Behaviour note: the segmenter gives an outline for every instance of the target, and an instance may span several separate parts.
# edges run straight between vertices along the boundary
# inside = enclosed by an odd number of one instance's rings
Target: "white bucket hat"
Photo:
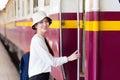
[[[36,30],[35,25],[35,24],[39,22],[45,18],[47,18],[49,22],[50,25],[52,23],[52,19],[49,17],[47,15],[44,11],[40,11],[35,13],[34,13],[32,17],[33,20],[32,29]]]

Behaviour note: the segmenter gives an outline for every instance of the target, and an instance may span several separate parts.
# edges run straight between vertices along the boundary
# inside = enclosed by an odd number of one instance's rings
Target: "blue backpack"
[[[20,61],[19,67],[20,79],[21,80],[29,80],[28,71],[29,62],[29,58],[30,52],[27,52],[27,53],[23,55]]]

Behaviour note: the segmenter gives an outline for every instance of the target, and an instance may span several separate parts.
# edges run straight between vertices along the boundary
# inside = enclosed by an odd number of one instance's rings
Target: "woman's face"
[[[46,31],[47,32],[49,26],[49,22],[47,18],[44,18],[42,21],[38,22],[36,26],[37,32],[43,33],[43,35]]]

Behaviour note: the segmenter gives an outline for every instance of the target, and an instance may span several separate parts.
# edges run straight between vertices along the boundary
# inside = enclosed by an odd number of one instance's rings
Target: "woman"
[[[45,38],[45,34],[47,31],[49,26],[52,22],[52,20],[48,17],[47,16],[45,12],[41,11],[36,13],[33,16],[33,24],[32,29],[35,30],[36,30],[36,34],[33,37],[31,41],[30,49],[30,53],[29,68],[29,80],[49,80],[49,76],[51,71],[51,66],[52,66],[56,67],[68,62],[71,61],[75,60],[79,58],[79,54],[76,53],[79,51],[76,51],[71,55],[67,57],[68,56],[65,56],[57,58],[53,57],[53,53],[47,42],[47,40]]]

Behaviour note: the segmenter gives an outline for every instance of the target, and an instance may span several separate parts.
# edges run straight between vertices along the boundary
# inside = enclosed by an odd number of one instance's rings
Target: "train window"
[[[44,6],[49,6],[50,4],[50,0],[44,0]]]
[[[22,14],[22,18],[24,15],[24,8],[25,10],[24,5],[24,0],[22,0],[21,8],[22,10],[21,9],[22,13],[21,11]]]
[[[12,21],[14,19],[15,13],[15,2],[14,0],[12,7]]]
[[[17,6],[18,10],[18,18],[20,15],[19,16],[20,8],[20,1],[18,0],[18,8]]]
[[[27,0],[27,14],[30,14],[30,0]]]
[[[18,16],[19,4],[18,0],[16,0],[15,5],[15,15],[17,19],[18,17]]]
[[[33,4],[34,12],[33,10],[34,13],[37,12],[38,8],[37,10],[38,6],[38,0],[33,0]]]
[[[22,1],[20,0],[15,0],[17,1],[16,4],[16,14],[18,16],[16,16],[18,20],[22,15],[22,8],[23,10],[22,5]]]
[[[36,7],[38,7],[38,0],[33,0],[34,4],[33,5],[34,9]]]
[[[16,16],[16,1],[14,1],[14,16]]]

